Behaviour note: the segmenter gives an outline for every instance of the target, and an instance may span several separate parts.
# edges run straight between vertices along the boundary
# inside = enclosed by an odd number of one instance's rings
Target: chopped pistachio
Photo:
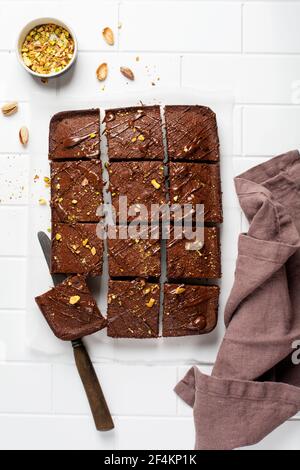
[[[40,74],[45,75],[60,71],[66,67],[73,57],[75,45],[73,39],[67,30],[62,27],[50,23],[44,25],[35,27],[26,37],[21,49],[22,58],[26,66],[32,70]]]
[[[96,254],[96,248],[94,247],[92,247],[91,252],[94,257]]]
[[[86,239],[82,241],[82,245],[85,246],[88,244],[88,239]]]
[[[75,296],[71,296],[69,300],[69,302],[72,306],[73,305],[77,304],[80,300],[80,296],[76,295]]]
[[[42,205],[47,205],[47,201],[43,198],[40,198],[39,200],[39,204]]]
[[[146,305],[148,308],[152,308],[153,307],[155,303],[155,299],[151,298],[149,301],[149,302],[146,303]]]
[[[154,187],[154,188],[158,190],[159,188],[160,190],[161,185],[155,180],[157,179],[153,179],[152,178],[151,183]]]
[[[55,235],[55,239],[58,241],[60,241],[62,239],[62,235],[58,233]]]
[[[185,292],[186,289],[184,287],[180,286],[176,288],[175,293],[177,295],[179,295]]]

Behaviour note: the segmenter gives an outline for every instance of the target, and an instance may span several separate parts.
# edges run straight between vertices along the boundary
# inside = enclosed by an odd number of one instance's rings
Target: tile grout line
[[[244,131],[243,127],[244,123],[244,106],[242,106],[241,109],[241,126],[240,130],[241,148],[240,146],[241,154],[241,158],[245,157],[244,156]]]
[[[121,28],[121,8],[122,2],[120,1],[118,1],[117,6],[117,50],[118,54],[120,51],[120,46]]]
[[[241,53],[243,56],[244,50],[244,3],[242,3],[241,6]]]
[[[183,78],[183,55],[180,55],[179,58],[179,87],[182,88]]]

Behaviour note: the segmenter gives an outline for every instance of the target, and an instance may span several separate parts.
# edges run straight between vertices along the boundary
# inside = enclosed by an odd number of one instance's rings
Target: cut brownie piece
[[[94,333],[106,327],[107,323],[106,319],[102,316],[89,290],[84,276],[78,275],[69,278],[48,292],[36,298],[36,302],[53,332],[59,338],[66,341],[75,340]]]
[[[53,226],[52,251],[52,262],[51,273],[82,274],[96,276],[102,274],[103,256],[103,241],[99,239],[96,232],[97,224],[69,224],[55,223]]]
[[[164,290],[164,305],[163,328],[163,336],[168,337],[173,337],[204,334],[212,331],[215,327],[217,323],[217,319],[219,290],[219,286],[209,286],[174,284],[166,284]]]
[[[108,144],[108,155],[110,160],[158,160],[163,161],[164,157],[164,153],[162,129],[162,124],[159,106],[144,106],[140,107],[135,107],[107,110],[104,120],[106,124],[106,133]]]
[[[90,160],[92,161],[54,162],[51,163],[51,192],[52,220],[55,222],[97,222],[101,219],[97,213],[97,209],[103,201],[103,193],[102,170],[101,162],[98,160]]]
[[[204,222],[222,222],[222,209],[221,196],[220,173],[219,164],[209,164],[187,163],[181,162],[179,163],[170,163],[170,199],[172,204],[192,204],[195,211],[195,204],[204,204]]]
[[[93,109],[89,110],[68,111],[55,114],[50,121],[49,144],[49,158],[53,160],[64,159],[99,158],[100,154],[100,114],[99,109]]]
[[[160,284],[147,283],[142,280],[140,281],[109,281],[108,310],[108,328],[107,330],[108,336],[118,338],[157,338],[159,330]]]
[[[151,238],[152,231],[146,227],[140,228],[141,236],[137,238],[117,239],[108,239],[109,259],[109,273],[111,277],[126,277],[159,278],[161,273],[161,255],[160,240],[156,237],[159,236],[159,230],[152,230],[156,239]],[[149,238],[144,240],[144,233]]]
[[[166,128],[168,148],[168,152],[170,160],[178,160],[199,161],[203,160],[212,161],[219,161],[219,142],[216,117],[215,113],[210,108],[203,106],[165,106],[165,112]]]
[[[128,222],[140,215],[140,220],[146,220],[151,218],[151,204],[161,205],[166,203],[165,186],[164,169],[162,164],[158,162],[115,162],[110,164],[109,168],[110,184],[112,199],[112,203],[116,213],[117,220],[120,220],[120,211],[119,196],[127,196],[127,204],[131,214],[128,214]],[[140,205],[147,207],[148,214],[143,215]],[[158,213],[153,214],[153,219],[158,219]]]
[[[167,259],[168,279],[186,279],[209,278],[215,279],[221,277],[221,265],[220,252],[219,231],[217,227],[204,227],[204,245],[200,242],[195,242],[184,239],[176,239],[172,233],[170,238],[167,242]],[[194,248],[198,245],[198,249],[192,249],[191,250],[192,244]]]

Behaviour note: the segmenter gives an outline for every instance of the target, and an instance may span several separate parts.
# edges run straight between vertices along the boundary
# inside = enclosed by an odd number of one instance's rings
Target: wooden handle
[[[92,363],[85,347],[81,339],[72,342],[74,356],[77,368],[87,395],[90,406],[94,419],[95,424],[98,431],[108,431],[114,429],[114,424],[108,407],[100,385]]]

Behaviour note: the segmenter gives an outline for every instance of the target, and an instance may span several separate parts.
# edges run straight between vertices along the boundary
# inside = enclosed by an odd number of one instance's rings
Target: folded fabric
[[[211,377],[204,375],[195,367],[190,370],[174,391],[194,409],[196,436],[196,449],[232,449],[257,443],[278,426],[300,410],[300,366],[292,363],[293,342],[300,339],[300,156],[298,151],[292,151],[257,166],[234,179],[240,204],[250,224],[248,233],[240,235],[234,284],[225,309],[226,333],[220,348]]]

